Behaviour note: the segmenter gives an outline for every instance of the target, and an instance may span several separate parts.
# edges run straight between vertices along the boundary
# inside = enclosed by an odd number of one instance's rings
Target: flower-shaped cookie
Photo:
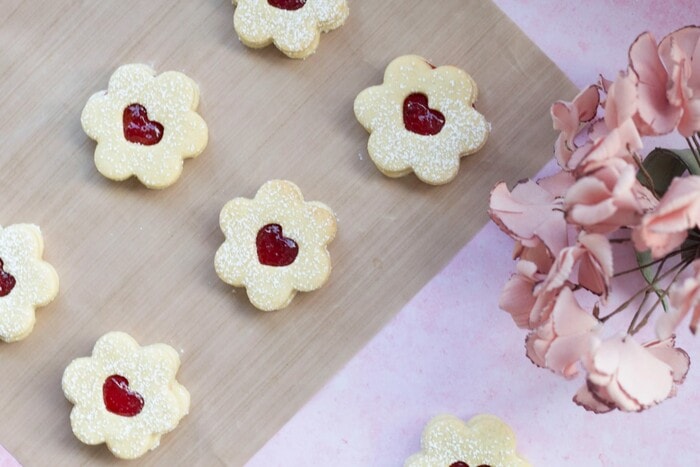
[[[342,26],[350,12],[346,0],[232,0],[236,8],[234,15],[234,27],[241,41],[247,46],[253,48],[263,48],[272,43],[281,51],[291,58],[302,59],[314,53],[319,43],[321,32],[328,32]]]
[[[29,224],[17,224],[4,228],[0,227],[0,339],[7,342],[18,341],[28,336],[34,328],[36,307],[47,305],[57,296],[59,285],[58,275],[52,266],[41,259],[44,247],[41,232],[38,226]]]
[[[529,463],[516,454],[516,442],[514,433],[506,424],[496,417],[491,415],[477,415],[466,423],[455,417],[448,415],[440,415],[431,420],[423,431],[421,442],[422,451],[409,457],[405,463],[405,467],[529,467]]]
[[[401,177],[413,171],[424,182],[435,185],[445,184],[456,177],[459,167],[460,157],[474,153],[485,144],[491,127],[483,116],[472,107],[478,95],[476,83],[466,72],[451,66],[443,66],[435,68],[422,57],[410,55],[400,57],[391,62],[385,72],[383,84],[365,89],[355,98],[354,109],[357,119],[370,133],[368,148],[369,155],[381,172],[390,177]]]
[[[158,446],[162,435],[173,430],[189,411],[190,395],[175,379],[180,363],[179,354],[171,347],[163,343],[142,347],[126,333],[111,332],[99,338],[93,349],[92,356],[74,360],[66,369],[63,376],[62,385],[66,398],[75,405],[70,416],[72,429],[77,438],[86,444],[93,445],[105,442],[112,453],[120,458],[133,459]]]
[[[299,188],[289,181],[274,180],[266,183],[259,189],[254,199],[236,198],[226,204],[220,213],[220,226],[227,239],[216,253],[215,264],[216,272],[223,281],[237,287],[245,287],[251,304],[264,311],[278,310],[288,305],[299,290],[305,292],[315,290],[322,286],[330,275],[331,263],[327,245],[336,235],[336,219],[330,208],[319,202],[305,202]]]
[[[124,180],[134,175],[148,188],[164,188],[174,183],[182,173],[184,159],[195,157],[203,151],[208,141],[208,129],[206,123],[195,111],[199,102],[199,89],[196,83],[182,73],[172,71],[156,76],[154,70],[145,65],[131,64],[119,67],[110,78],[107,91],[99,92],[91,96],[82,112],[81,121],[84,130],[89,137],[97,141],[94,158],[97,168],[105,177],[118,181]]]

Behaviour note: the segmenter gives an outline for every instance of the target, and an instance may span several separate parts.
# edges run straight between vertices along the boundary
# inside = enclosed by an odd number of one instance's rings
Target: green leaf
[[[658,147],[649,153],[642,163],[643,167],[651,178],[651,181],[641,169],[636,176],[640,183],[652,191],[660,198],[665,194],[674,178],[681,176],[686,172],[695,175],[700,175],[700,165],[690,150],[672,150]]]
[[[655,286],[656,271],[654,266],[661,267],[659,264],[651,265],[654,260],[649,249],[642,252],[635,251],[637,262],[640,267],[640,271],[646,282],[653,286],[654,293],[661,299],[661,303],[665,311],[668,311],[666,299],[664,292],[662,290]]]
[[[690,262],[696,259],[698,252],[700,248],[700,241],[698,241],[697,237],[689,236],[685,240],[680,247],[681,253],[681,259],[684,261]],[[690,229],[689,233],[698,233],[698,229],[695,228],[691,230]]]

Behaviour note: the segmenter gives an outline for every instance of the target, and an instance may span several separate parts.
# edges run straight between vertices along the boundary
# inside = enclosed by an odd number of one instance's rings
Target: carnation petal
[[[581,122],[587,122],[595,117],[600,100],[598,89],[594,84],[582,90],[574,99],[573,105],[578,111],[578,120]]]
[[[647,124],[655,136],[668,133],[674,129],[680,117],[680,108],[672,105],[668,101],[666,92],[667,88],[668,76],[659,56],[655,40],[650,33],[644,33],[638,37],[632,45],[629,52],[630,65],[639,77],[638,94],[638,112],[641,119]]]
[[[587,385],[583,385],[574,396],[573,401],[578,405],[589,411],[599,414],[610,412],[614,409],[614,406],[605,403],[595,396],[589,389]]]
[[[664,400],[670,396],[673,388],[673,381],[671,367],[657,358],[651,353],[631,338],[626,338],[620,348],[620,363],[617,373],[619,385],[628,395],[644,407],[654,405]]]
[[[503,182],[496,185],[491,193],[489,213],[492,219],[501,229],[516,240],[521,240],[525,246],[535,246],[539,238],[554,254],[566,246],[566,224],[563,213],[559,208],[559,202],[549,193],[533,181],[529,180],[515,186],[511,193]]]
[[[690,356],[682,349],[675,347],[675,337],[673,336],[666,339],[645,344],[648,351],[658,359],[667,364],[671,368],[674,383],[681,384],[684,380],[690,367]]]
[[[499,307],[510,314],[517,326],[521,328],[529,328],[530,313],[535,303],[536,299],[533,295],[534,282],[521,274],[514,274],[504,287],[499,300]]]

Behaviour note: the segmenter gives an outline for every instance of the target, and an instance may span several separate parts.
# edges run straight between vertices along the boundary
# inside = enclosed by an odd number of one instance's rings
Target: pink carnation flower
[[[535,247],[540,240],[554,255],[565,246],[567,241],[566,230],[566,222],[562,211],[561,200],[531,180],[517,184],[510,193],[505,182],[498,183],[491,192],[489,214],[491,218],[507,235],[520,242],[527,247]]]
[[[637,75],[631,71],[624,73],[620,73],[614,82],[610,82],[601,78],[601,84],[607,95],[603,105],[605,112],[604,120],[608,128],[615,128],[628,120],[633,118],[637,110],[638,93],[637,89],[639,82]]]
[[[690,320],[690,330],[695,335],[700,319],[700,260],[695,260],[693,264],[695,274],[691,277],[687,278],[680,284],[673,284],[670,289],[669,293],[672,310],[661,316],[657,322],[657,335],[662,339],[670,337],[674,332],[679,323],[692,311],[692,316]]]
[[[687,231],[700,225],[700,176],[690,176],[675,178],[655,209],[644,216],[640,225],[632,231],[635,248],[639,251],[651,250],[652,254],[655,258],[662,257],[681,245],[687,237]]]
[[[637,124],[644,135],[659,135],[666,134],[674,130],[680,118],[682,109],[670,101],[667,94],[670,78],[660,59],[656,42],[652,34],[647,32],[639,36],[630,47],[629,54],[630,66],[638,77],[638,115]]]
[[[586,354],[590,348],[591,340],[600,326],[600,322],[580,306],[570,289],[564,288],[556,299],[551,316],[534,331],[529,334],[526,340],[526,349],[527,355],[533,363],[541,367],[548,368],[568,378],[574,377],[578,372],[577,365],[582,356]]]
[[[642,215],[656,204],[656,200],[651,192],[636,180],[637,168],[621,159],[614,159],[604,166],[587,176],[581,178],[570,188],[565,197],[564,206],[567,212],[566,219],[571,223],[581,225],[587,232],[606,233],[612,232],[623,226],[633,226],[639,223]]]
[[[610,282],[613,272],[613,261],[611,245],[605,236],[598,234],[589,234],[582,232],[579,236],[577,244],[561,250],[555,261],[543,286],[547,290],[554,290],[562,287],[575,276],[573,282],[577,283],[586,289],[606,299],[609,292]]]
[[[690,361],[685,351],[674,347],[675,343],[673,338],[640,345],[630,336],[602,340],[593,338],[593,347],[588,357],[582,360],[588,372],[587,385],[580,389],[574,398],[575,402],[588,410],[600,413],[615,409],[629,412],[640,411],[655,405],[676,394],[676,385],[682,383],[688,370]]]
[[[561,132],[555,144],[555,157],[561,166],[566,168],[572,155],[577,148],[574,140],[581,130],[581,124],[591,121],[596,115],[598,105],[600,100],[598,90],[596,86],[590,86],[583,90],[574,98],[572,102],[560,101],[555,102],[551,107],[550,112],[553,122],[554,129]]]
[[[549,316],[560,288],[548,290],[542,287],[546,275],[539,271],[533,262],[522,260],[517,263],[516,272],[505,285],[499,301],[499,307],[510,314],[518,327],[529,329],[533,329]]]
[[[658,50],[661,59],[669,73],[671,80],[670,86],[667,86],[667,96],[669,104],[679,109],[680,117],[678,124],[678,132],[685,137],[690,137],[696,132],[700,132],[700,27],[692,26],[683,28],[670,34],[663,39],[659,45]]]
[[[603,120],[598,121],[591,127],[590,142],[586,147],[586,151],[580,151],[572,157],[572,162],[576,163],[578,173],[586,174],[590,173],[608,164],[617,159],[621,159],[628,163],[633,163],[639,151],[643,146],[640,134],[632,119],[627,119],[615,127],[609,128]]]

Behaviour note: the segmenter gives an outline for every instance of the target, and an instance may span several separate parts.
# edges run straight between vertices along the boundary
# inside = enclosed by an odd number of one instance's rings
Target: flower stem
[[[651,293],[651,291],[646,291],[642,300],[639,305],[631,322],[628,328],[627,333],[629,335],[634,326],[647,300]]]
[[[629,238],[615,238],[613,239],[609,239],[609,242],[612,244],[616,244],[616,243],[620,244],[624,243],[629,242],[633,239]]]
[[[697,137],[693,136],[694,137],[690,137],[686,138],[686,140],[698,166],[700,166],[700,145],[698,144]],[[695,146],[692,144],[695,143]]]
[[[650,174],[644,166],[640,156],[636,152],[633,156],[633,159],[635,162],[639,171],[643,174],[644,178],[645,178],[649,188],[656,198],[658,199],[660,198],[655,188],[654,184],[653,179]]]
[[[637,320],[640,315],[644,305],[649,296],[652,291],[647,291],[644,296],[644,297],[637,310],[628,328],[627,333],[630,334]],[[667,258],[663,258],[663,260],[659,266],[651,282],[652,284],[656,283]],[[659,300],[661,300],[663,296],[659,294]]]
[[[672,279],[669,284],[659,295],[658,299],[648,311],[641,321],[638,326],[634,327],[635,322],[638,315],[636,315],[628,329],[628,334],[633,335],[640,331],[648,322],[649,318],[656,309],[664,297],[667,296],[671,287],[680,274],[691,264],[691,260],[683,263],[678,263],[684,266],[678,270]]]
[[[676,250],[669,253],[663,257],[648,263],[642,265],[638,265],[637,267],[616,273],[612,277],[618,277],[632,272],[639,271],[643,269],[665,261],[668,259],[683,253],[697,248],[697,246],[690,246]]]
[[[643,288],[638,291],[627,300],[620,305],[614,310],[604,317],[599,319],[602,323],[606,321],[613,316],[619,313],[625,309],[638,297],[642,294],[653,290],[656,286],[656,280],[654,283],[650,284]],[[657,280],[661,280],[677,270],[682,267],[686,267],[692,261],[686,261],[684,262],[680,262],[667,271],[657,277]]]

